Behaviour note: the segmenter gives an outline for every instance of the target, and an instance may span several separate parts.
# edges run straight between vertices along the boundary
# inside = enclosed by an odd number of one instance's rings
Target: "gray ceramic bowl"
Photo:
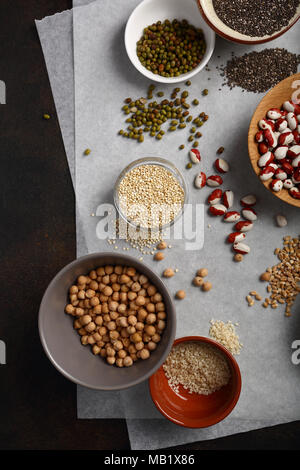
[[[149,378],[162,365],[171,349],[175,337],[176,325],[176,318],[175,309],[169,293],[162,281],[154,272],[145,265],[132,257],[120,254],[110,253],[95,253],[80,258],[70,263],[59,272],[50,283],[43,297],[40,308],[38,325],[41,342],[46,353],[53,365],[66,377],[76,383],[93,389],[106,390],[119,390],[133,386]],[[83,346],[80,341],[80,337],[73,327],[73,318],[63,312],[67,302],[68,290],[80,274],[84,274],[98,267],[107,264],[133,266],[141,273],[146,275],[162,294],[166,306],[167,320],[167,325],[157,349],[152,353],[149,359],[137,361],[131,368],[118,368],[107,364],[101,357],[93,355],[89,346]]]

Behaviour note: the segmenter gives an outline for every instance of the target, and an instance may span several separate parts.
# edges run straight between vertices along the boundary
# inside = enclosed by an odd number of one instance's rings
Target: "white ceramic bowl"
[[[202,70],[208,62],[213,52],[215,44],[215,33],[202,18],[198,8],[196,0],[144,0],[134,10],[128,20],[125,31],[125,46],[129,58],[138,71],[151,80],[162,83],[178,83],[189,79]],[[140,62],[136,52],[136,45],[142,34],[145,27],[160,20],[161,22],[168,18],[171,22],[175,18],[179,20],[185,19],[194,26],[202,29],[205,37],[206,45],[206,51],[200,64],[191,71],[176,77],[164,77],[153,73],[144,67]]]
[[[295,13],[294,17],[290,20],[288,25],[284,27],[279,31],[277,31],[271,35],[267,35],[262,37],[254,37],[242,34],[234,30],[229,27],[219,19],[214,9],[212,0],[197,0],[199,8],[203,17],[207,23],[217,34],[230,41],[242,44],[258,44],[268,42],[273,40],[277,38],[282,35],[295,24],[298,20],[300,16],[300,4],[299,4]]]

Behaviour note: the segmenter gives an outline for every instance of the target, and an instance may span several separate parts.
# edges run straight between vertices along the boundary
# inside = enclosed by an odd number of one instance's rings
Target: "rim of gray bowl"
[[[76,259],[65,266],[58,272],[50,282],[43,295],[39,310],[38,319],[38,327],[40,339],[44,350],[52,365],[64,376],[68,379],[77,384],[89,388],[99,390],[119,390],[126,389],[145,381],[159,369],[167,357],[172,347],[175,338],[176,330],[176,312],[174,303],[166,286],[157,274],[149,267],[145,265],[132,256],[110,252],[96,252]],[[130,263],[135,267],[143,274],[147,275],[162,294],[165,302],[167,300],[169,307],[167,311],[168,320],[167,325],[169,328],[168,336],[164,350],[151,368],[144,374],[123,384],[116,385],[106,384],[97,385],[90,384],[70,373],[61,366],[48,346],[45,332],[43,322],[47,315],[47,302],[52,289],[54,289],[56,284],[63,276],[74,268],[79,266],[85,262],[95,262],[94,268],[106,264],[112,264],[112,261],[104,262],[108,258],[115,258],[115,264],[131,265]],[[70,330],[76,333],[71,323],[69,324]],[[151,356],[158,352],[156,349]],[[66,289],[66,303],[68,293]],[[67,316],[63,310],[61,314]],[[132,368],[123,368],[128,371]],[[162,337],[167,334],[166,330]],[[83,348],[81,343],[79,347]],[[93,358],[92,352],[89,352]]]

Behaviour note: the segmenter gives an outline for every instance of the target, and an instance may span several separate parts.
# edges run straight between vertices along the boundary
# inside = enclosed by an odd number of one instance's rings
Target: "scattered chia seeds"
[[[289,52],[285,49],[281,48],[276,48],[272,49],[265,49],[259,52],[254,51],[239,57],[234,56],[227,62],[226,66],[220,68],[221,74],[224,78],[224,82],[222,86],[227,85],[231,88],[238,86],[247,91],[259,93],[264,92],[271,88],[284,79],[293,74],[297,73],[297,68],[300,61],[300,55]]]
[[[271,35],[287,26],[295,14],[300,1],[298,0],[213,0],[213,6],[217,15],[222,22],[232,29],[240,33],[253,37],[262,37],[267,35]]]

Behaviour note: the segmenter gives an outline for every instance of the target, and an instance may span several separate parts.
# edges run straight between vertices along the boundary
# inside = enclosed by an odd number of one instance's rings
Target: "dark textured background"
[[[71,0],[0,0],[0,79],[7,84],[7,105],[0,105],[0,132],[1,248],[0,291],[1,304],[0,325],[0,338],[7,343],[7,365],[0,365],[0,449],[130,449],[125,420],[76,420],[76,386],[68,381],[55,370],[44,354],[38,337],[37,318],[40,300],[47,285],[56,272],[75,257],[75,239],[74,196],[66,158],[42,52],[33,20],[72,7]],[[182,446],[181,449],[297,449],[300,443],[300,423],[292,423],[271,428],[206,442]],[[41,117],[45,111],[51,115],[51,120],[46,121]]]

